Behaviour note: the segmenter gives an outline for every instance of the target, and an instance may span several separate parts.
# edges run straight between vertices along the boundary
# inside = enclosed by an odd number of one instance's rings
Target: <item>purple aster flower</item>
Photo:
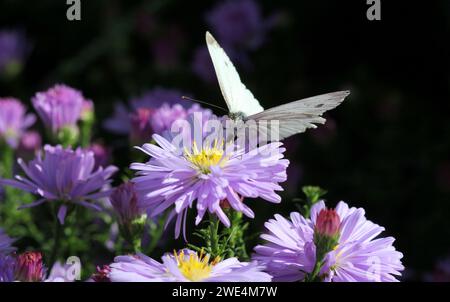
[[[175,232],[177,238],[180,233],[180,225],[185,230],[186,216],[188,208],[197,200],[196,206],[197,210],[196,224],[200,223],[206,212],[217,215],[225,226],[230,227],[230,221],[221,207],[221,202],[226,200],[233,209],[253,218],[255,213],[241,200],[241,197],[262,198],[271,202],[278,203],[282,200],[275,192],[283,189],[278,183],[286,181],[286,171],[289,161],[283,158],[284,149],[281,143],[272,143],[246,153],[242,148],[238,148],[235,144],[230,144],[224,147],[217,141],[208,145],[207,141],[194,142],[192,146],[176,146],[164,138],[155,134],[153,138],[159,146],[151,144],[144,144],[140,150],[152,157],[147,163],[135,163],[131,165],[131,169],[139,171],[133,181],[136,185],[136,189],[146,204],[152,208],[152,215],[157,215],[170,207],[174,206],[168,221],[177,216]]]
[[[115,106],[113,116],[104,122],[104,127],[108,130],[114,133],[124,135],[130,133],[132,126],[132,121],[139,109],[146,109],[151,112],[166,104],[171,108],[174,104],[179,104],[186,109],[193,105],[192,102],[182,100],[182,96],[190,95],[176,90],[161,88],[156,88],[145,93],[139,97],[131,99],[128,107],[121,103],[116,103]],[[149,121],[146,119],[144,124],[148,124]]]
[[[135,186],[133,182],[125,182],[115,189],[111,194],[109,198],[113,207],[119,218],[120,224],[126,224],[130,223],[134,220],[139,218],[145,213],[146,207],[141,201],[138,197],[134,187]]]
[[[68,86],[62,84],[58,84],[44,92],[38,92],[32,99],[33,105],[46,127],[56,134],[61,129],[65,127],[75,128],[77,123],[81,116],[82,110],[86,100],[84,98],[81,92]]]
[[[113,133],[121,135],[125,135],[129,133],[131,128],[130,115],[129,109],[125,105],[121,103],[114,103],[114,111],[112,117],[108,118],[103,124],[103,127],[107,130]]]
[[[0,138],[6,141],[12,148],[16,148],[18,145],[21,137],[26,129],[32,125],[35,121],[35,116],[32,114],[26,114],[26,110],[23,104],[19,100],[12,98],[0,98]]]
[[[154,133],[159,134],[163,134],[167,131],[170,131],[173,123],[178,120],[189,120],[194,113],[201,113],[203,122],[205,122],[215,117],[210,109],[203,109],[199,104],[193,104],[190,108],[186,109],[179,104],[175,104],[171,106],[167,104],[163,104],[162,106],[155,110],[150,121],[151,127]]]
[[[0,230],[0,255],[2,255],[10,253],[14,251],[15,249],[16,248],[12,247],[12,244],[15,240],[11,238],[1,229]]]
[[[27,177],[16,175],[16,180],[8,179],[0,179],[0,184],[9,185],[40,196],[40,199],[30,204],[22,206],[23,208],[36,206],[45,202],[58,202],[61,204],[58,212],[58,219],[62,225],[68,209],[69,204],[78,204],[92,209],[100,210],[99,206],[87,201],[93,201],[109,195],[110,191],[101,191],[110,182],[110,178],[117,170],[115,166],[101,167],[94,171],[95,163],[94,153],[80,148],[73,150],[70,148],[65,149],[59,145],[55,147],[46,144],[43,150],[31,161],[27,164],[20,158],[18,162]]]
[[[0,282],[13,282],[15,281],[14,277],[14,273],[16,262],[15,258],[13,256],[9,255],[4,255],[0,254]]]
[[[20,66],[22,65],[25,58],[28,54],[30,49],[29,43],[24,33],[18,30],[2,30],[0,33],[0,73],[3,73],[9,69],[16,69],[17,67],[21,68]]]
[[[207,14],[206,19],[208,24],[212,30],[223,43],[233,45],[244,45],[250,48],[255,48],[261,45],[270,24],[271,23],[263,19],[261,9],[257,2],[250,0],[237,1],[229,0],[220,3],[209,12]]]
[[[170,130],[173,123],[178,120],[183,120],[188,118],[188,116],[196,112],[201,112],[204,116],[205,121],[213,116],[212,111],[208,109],[204,109],[196,103],[187,102],[187,104],[170,103],[176,99],[175,97],[173,99],[167,98],[168,102],[163,103],[159,105],[159,101],[150,98],[132,101],[133,106],[138,106],[127,118],[129,125],[124,120],[124,107],[120,106],[117,110],[118,115],[112,120],[107,121],[108,129],[113,130],[118,125],[122,125],[129,133],[131,142],[136,145],[150,141],[153,133],[162,134],[165,132]],[[158,105],[157,107],[151,107],[153,103]],[[117,121],[117,125],[113,126],[111,125]],[[182,106],[190,104],[190,107]],[[181,99],[181,95],[177,100]]]
[[[384,229],[384,228],[366,219],[364,210],[360,208],[349,208],[345,202],[340,202],[334,211],[339,217],[339,235],[337,245],[325,256],[325,263],[320,273],[323,281],[359,281],[363,282],[374,281],[397,281],[395,276],[399,276],[404,268],[401,262],[402,254],[393,247],[394,238],[390,237],[379,238],[375,239]],[[315,231],[324,233],[329,232],[335,234],[337,222],[335,215],[322,214],[322,218],[318,219],[320,213],[326,209],[324,202],[320,201],[311,208],[311,219],[306,219],[296,212],[292,213],[289,220],[277,214],[274,219],[269,220],[265,225],[267,232],[260,237],[268,242],[255,248],[254,259],[260,261],[267,266],[267,271],[273,276],[275,281],[296,281],[303,280],[306,274],[312,271],[316,260]]]
[[[256,262],[241,262],[236,258],[230,258],[223,260],[217,258],[210,262],[209,256],[202,253],[198,254],[190,250],[183,250],[173,255],[167,254],[162,257],[162,263],[155,260],[142,254],[116,257],[114,263],[110,265],[109,279],[113,282],[271,282],[271,276],[261,271],[265,268]]]

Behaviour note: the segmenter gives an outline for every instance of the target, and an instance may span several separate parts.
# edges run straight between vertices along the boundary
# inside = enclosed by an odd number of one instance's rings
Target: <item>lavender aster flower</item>
[[[221,207],[221,202],[226,200],[234,210],[242,212],[247,216],[253,218],[254,214],[252,210],[242,202],[241,197],[262,198],[271,202],[278,203],[282,200],[275,192],[283,189],[278,183],[286,180],[286,171],[289,161],[283,158],[284,149],[281,143],[272,143],[246,153],[242,148],[236,149],[235,145],[229,145],[225,148],[217,141],[209,145],[205,142],[196,143],[182,150],[164,138],[155,134],[153,138],[159,146],[149,144],[145,144],[139,149],[152,157],[148,163],[133,163],[130,168],[139,171],[134,179],[137,191],[152,210],[152,215],[157,215],[170,207],[175,206],[171,213],[169,220],[177,215],[175,235],[179,236],[181,223],[185,231],[185,219],[188,208],[192,207],[195,200],[197,200],[197,211],[196,224],[199,224],[207,211],[218,216],[225,226],[230,227],[230,221]]]
[[[190,250],[184,250],[173,255],[167,254],[162,257],[162,263],[155,260],[142,254],[116,257],[114,263],[110,265],[109,279],[113,282],[267,282],[271,281],[271,277],[266,273],[262,272],[263,267],[255,262],[241,262],[236,258],[232,258],[221,260],[218,258],[210,261],[209,256],[202,253],[198,254]]]
[[[323,281],[359,281],[363,282],[374,281],[397,281],[395,276],[399,276],[404,268],[401,262],[402,254],[393,247],[394,238],[388,237],[375,239],[384,229],[384,228],[366,219],[364,210],[360,208],[349,208],[345,202],[340,202],[335,210],[340,220],[339,235],[337,245],[326,255],[325,264],[320,273]],[[323,200],[313,206],[311,210],[311,219],[305,219],[298,212],[291,213],[289,220],[277,215],[266,223],[267,232],[260,237],[268,242],[255,248],[254,259],[260,261],[267,266],[267,271],[273,276],[275,281],[296,281],[303,280],[306,273],[311,273],[315,263],[316,247],[314,237],[314,232],[320,229],[322,233],[331,232],[335,233],[336,217],[332,217],[328,220],[322,218],[318,221],[319,213],[326,209]],[[329,215],[321,214],[325,217]]]
[[[160,109],[165,113],[168,109],[177,114],[182,107],[186,116],[188,108],[193,106],[192,102],[182,100],[182,96],[190,95],[176,90],[161,88],[156,88],[145,93],[140,97],[131,99],[128,107],[118,102],[115,106],[113,116],[104,122],[104,127],[108,130],[114,133],[124,135],[136,130],[137,125],[139,130],[145,134],[146,138],[150,138],[153,132],[157,133],[161,130],[156,128],[156,131],[151,130],[151,122],[154,113],[158,115],[157,111]],[[167,125],[169,122],[165,122]]]
[[[16,148],[22,135],[26,129],[32,125],[35,121],[35,116],[32,114],[27,114],[24,106],[19,100],[12,98],[0,98],[0,138],[6,141],[12,148]]]
[[[0,255],[5,254],[7,254],[12,252],[16,249],[13,247],[12,246],[13,241],[14,243],[14,239],[10,238],[1,228],[0,231]]]
[[[159,104],[159,101],[150,98],[133,101],[134,106],[140,106],[131,113],[127,115],[124,110],[127,110],[121,106],[117,107],[117,114],[114,118],[107,121],[107,126],[110,130],[114,130],[119,125],[129,133],[132,144],[138,145],[151,140],[152,133],[161,134],[167,131],[169,131],[173,123],[177,120],[182,120],[186,119],[195,112],[201,112],[206,120],[213,116],[212,111],[208,109],[204,109],[197,104],[191,104],[190,108],[177,103],[170,104],[170,102],[175,100],[175,96],[174,99],[167,98],[168,102],[163,103],[157,107],[152,107],[152,103]],[[181,95],[178,99],[181,99]]]
[[[40,196],[40,199],[30,204],[21,207],[23,208],[36,206],[45,202],[58,202],[61,204],[58,212],[58,219],[62,225],[68,209],[69,204],[78,204],[90,208],[99,210],[100,208],[93,203],[89,202],[109,195],[110,191],[102,191],[102,188],[110,182],[110,177],[116,172],[117,168],[113,166],[101,167],[94,171],[95,161],[93,152],[79,148],[75,150],[69,148],[65,149],[58,145],[54,147],[46,144],[43,151],[38,154],[36,158],[31,161],[27,164],[21,159],[17,160],[26,175],[26,178],[18,175],[15,180],[9,179],[0,179],[0,184],[9,185]]]
[[[125,105],[121,103],[114,103],[114,111],[112,117],[108,118],[103,124],[103,127],[107,130],[113,133],[120,135],[125,135],[129,133],[131,128],[130,115],[129,109]]]
[[[66,127],[75,128],[78,121],[80,119],[83,107],[87,104],[81,92],[66,85],[58,84],[60,85],[56,85],[44,92],[38,92],[32,99],[32,103],[46,127],[56,134],[61,129]]]
[[[2,30],[0,33],[0,73],[11,72],[16,72],[21,69],[21,66],[30,49],[30,46],[23,32],[16,30]]]
[[[16,262],[14,257],[10,255],[4,255],[0,254],[0,282],[11,282],[15,281],[14,278],[14,273]]]

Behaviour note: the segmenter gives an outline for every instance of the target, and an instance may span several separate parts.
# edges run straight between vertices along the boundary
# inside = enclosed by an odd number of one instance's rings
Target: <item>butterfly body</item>
[[[235,121],[235,122],[242,121],[243,121],[248,117],[244,114],[246,113],[240,112],[230,112],[229,114],[229,118]]]

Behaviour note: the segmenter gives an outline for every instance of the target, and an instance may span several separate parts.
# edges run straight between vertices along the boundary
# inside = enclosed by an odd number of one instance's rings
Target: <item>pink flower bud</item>
[[[321,235],[332,237],[338,234],[340,229],[340,218],[336,211],[333,209],[322,209],[319,213],[316,222],[315,228],[315,232]]]

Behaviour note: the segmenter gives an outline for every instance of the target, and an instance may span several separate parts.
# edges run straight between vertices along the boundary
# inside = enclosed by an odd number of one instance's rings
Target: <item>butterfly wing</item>
[[[264,120],[268,121],[277,120],[279,121],[279,139],[283,139],[295,134],[303,132],[309,128],[316,128],[316,124],[321,124],[325,123],[325,119],[322,116],[323,113],[336,107],[349,95],[350,91],[340,91],[312,97],[296,101],[268,109],[264,111],[247,117],[246,120],[255,120],[256,122]],[[259,131],[260,133],[269,132],[269,130],[261,126],[264,123],[257,123],[260,127]]]
[[[206,39],[207,45],[213,64],[221,91],[230,112],[231,113],[235,113],[242,112],[246,117],[263,111],[263,108],[252,94],[241,81],[240,77],[235,67],[223,49],[209,32],[206,32]]]

